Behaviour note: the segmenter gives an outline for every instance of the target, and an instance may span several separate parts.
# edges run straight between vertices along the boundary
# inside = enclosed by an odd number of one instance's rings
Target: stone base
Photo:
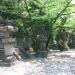
[[[20,61],[21,59],[22,58],[18,55],[17,55],[14,53],[13,55],[5,56],[5,59],[2,61],[8,65],[6,66],[10,66],[13,65],[16,61]]]
[[[16,57],[12,55],[13,56],[6,56],[5,60],[4,61],[4,62],[9,63],[13,63],[11,62],[17,61]]]

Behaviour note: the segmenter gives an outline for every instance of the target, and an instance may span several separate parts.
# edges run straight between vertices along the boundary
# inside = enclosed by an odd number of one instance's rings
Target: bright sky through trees
[[[72,4],[75,4],[75,0],[72,0]]]

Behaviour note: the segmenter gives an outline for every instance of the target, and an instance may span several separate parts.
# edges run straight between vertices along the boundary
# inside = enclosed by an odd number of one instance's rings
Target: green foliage
[[[11,19],[12,20],[16,20],[16,24],[19,29],[18,34],[17,32],[17,37],[22,37],[29,36],[33,38],[33,37],[36,38],[37,34],[45,34],[43,35],[47,36],[48,39],[47,44],[47,46],[50,40],[54,40],[56,35],[60,29],[61,27],[65,27],[70,29],[67,31],[72,31],[72,28],[75,28],[75,21],[74,23],[75,17],[72,18],[72,13],[74,13],[75,11],[75,5],[72,5],[71,2],[73,0],[57,0],[59,1],[55,0],[0,0],[0,15],[1,15],[5,18]]]

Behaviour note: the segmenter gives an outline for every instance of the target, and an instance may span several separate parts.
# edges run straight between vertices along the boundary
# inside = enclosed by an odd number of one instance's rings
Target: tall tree
[[[46,35],[48,39],[47,38],[46,47],[47,49],[50,42],[54,43],[53,42],[55,34],[56,32],[57,34],[57,30],[59,30],[62,25],[65,27],[73,27],[74,25],[74,18],[72,19],[68,19],[70,18],[72,13],[75,13],[75,5],[70,3],[72,2],[71,1],[73,0],[57,0],[59,1],[55,0],[15,0],[17,1],[13,0],[1,0],[0,3],[0,15],[1,15],[6,18],[16,20],[17,25],[19,29],[19,30],[17,34],[20,38],[21,35],[21,37],[25,37],[25,35],[29,36],[28,35],[36,36],[37,34],[41,32],[42,33]],[[64,21],[60,19],[65,19],[63,18],[67,17]]]

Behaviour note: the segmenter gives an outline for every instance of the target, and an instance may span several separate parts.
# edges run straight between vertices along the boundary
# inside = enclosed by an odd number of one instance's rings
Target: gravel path
[[[15,65],[10,67],[6,67],[0,66],[0,75],[75,75],[75,51],[73,50],[74,51],[70,51],[60,52],[62,53],[58,52],[50,54],[49,55],[47,58],[39,58],[31,60],[25,61],[21,61],[19,62]]]

